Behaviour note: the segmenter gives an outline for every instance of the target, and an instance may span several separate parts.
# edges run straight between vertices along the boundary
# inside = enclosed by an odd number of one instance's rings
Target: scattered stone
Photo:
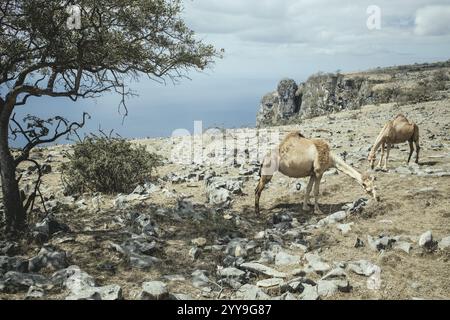
[[[206,271],[204,270],[196,270],[191,274],[193,278],[192,279],[193,286],[197,288],[201,288],[206,287],[210,285],[210,281],[206,274]]]
[[[427,247],[431,245],[433,241],[432,233],[431,231],[427,231],[420,236],[419,241],[419,246],[422,247]]]
[[[176,274],[177,275],[167,275],[163,276],[163,279],[168,281],[171,282],[184,282],[186,280],[184,276]]]
[[[326,297],[334,294],[334,285],[340,292],[349,292],[351,288],[348,280],[347,279],[347,275],[343,268],[339,267],[332,270],[323,277],[321,278],[319,282],[322,286],[322,288],[318,287],[318,292],[321,297],[324,293]],[[329,283],[323,283],[325,282],[331,282]]]
[[[40,251],[36,257],[29,259],[29,270],[32,272],[37,272],[44,268],[49,268],[53,270],[59,270],[68,267],[67,257],[64,251],[60,252],[53,249],[49,247],[43,247]]]
[[[147,198],[147,197],[148,196],[131,193],[133,194],[126,195],[120,194],[113,200],[113,204],[114,208],[119,209],[126,209],[131,203],[135,201],[140,200]]]
[[[224,268],[217,271],[218,276],[228,278],[232,278],[239,279],[245,276],[245,272],[236,268],[232,267],[227,267],[229,268]]]
[[[63,270],[67,271],[66,275],[69,276],[64,280],[63,285],[68,289],[69,289],[74,296],[84,293],[88,290],[92,289],[96,284],[94,278],[85,272],[81,270],[78,266],[72,266]]]
[[[377,269],[378,266],[366,260],[358,260],[360,261],[350,262],[348,265],[348,269],[353,272],[357,274],[366,276],[367,277],[371,276]]]
[[[185,199],[179,199],[177,202],[177,212],[184,216],[191,216],[194,214],[195,214],[194,206],[192,202]]]
[[[144,282],[142,286],[142,290],[139,295],[138,298],[141,300],[165,300],[169,299],[169,293],[166,284],[160,281],[151,281],[147,282]]]
[[[135,254],[134,253],[130,255],[129,260],[130,266],[134,268],[143,269],[147,269],[152,267],[161,260],[158,260],[160,259],[150,256]]]
[[[204,247],[206,245],[207,241],[205,238],[201,237],[199,238],[193,239],[192,238],[191,243],[194,245],[198,247]]]
[[[39,274],[28,273],[24,273],[13,271],[9,271],[4,275],[2,280],[3,284],[3,292],[10,293],[14,293],[26,291],[32,286],[38,286],[44,288],[52,288],[53,286],[50,280],[44,276]]]
[[[296,296],[289,292],[287,292],[283,294],[279,297],[279,300],[298,300]]]
[[[331,281],[321,280],[319,280],[317,284],[317,294],[321,297],[329,297],[337,293],[338,291],[338,287],[335,282]]]
[[[255,240],[261,240],[265,238],[265,231],[261,231],[257,233],[254,237]]]
[[[293,255],[291,255],[283,251],[281,251],[277,253],[275,257],[275,265],[278,266],[284,266],[295,265],[300,263],[300,257]]]
[[[361,198],[353,202],[348,210],[351,214],[356,214],[361,212],[367,204],[368,203],[368,199],[366,198]]]
[[[198,259],[201,254],[201,250],[197,247],[192,247],[189,251],[189,256],[194,260]]]
[[[339,222],[343,220],[347,217],[347,213],[344,211],[339,211],[330,215],[325,218],[321,219],[317,224],[319,226],[324,226],[329,224],[333,224]]]
[[[398,250],[400,250],[406,252],[408,255],[411,249],[411,244],[405,241],[398,241],[393,245],[393,249]]]
[[[242,181],[224,178],[222,177],[210,177],[206,182],[206,192],[209,203],[215,205],[220,206],[226,208],[231,204],[231,195],[237,195],[242,194],[242,189],[243,185]]]
[[[29,264],[28,260],[24,258],[18,256],[16,257],[0,256],[0,276],[8,272],[9,271],[15,271],[17,272],[24,273],[28,272],[29,268],[28,266]]]
[[[30,286],[27,293],[25,297],[26,300],[35,300],[43,298],[45,295],[45,291],[43,288],[35,286]]]
[[[399,174],[404,175],[409,175],[413,174],[413,171],[410,170],[412,169],[408,167],[404,167],[400,166],[396,168],[395,167],[394,171]]]
[[[304,284],[304,289],[302,293],[300,294],[299,298],[302,300],[315,300],[319,299],[319,295],[318,293],[317,286],[307,285],[309,284]]]
[[[70,228],[65,224],[58,221],[56,219],[51,213],[39,223],[36,223],[34,227],[32,228],[33,234],[34,239],[39,242],[42,243],[48,240],[54,234],[61,231],[65,233],[70,232]]]
[[[292,222],[293,219],[292,218],[288,213],[282,212],[281,212],[274,214],[272,217],[272,223],[275,225],[282,223],[287,223]]]
[[[176,294],[178,293],[172,295],[172,297],[176,300],[195,300],[192,297],[186,294]]]
[[[225,253],[234,257],[245,257],[249,254],[247,249],[252,249],[254,244],[254,242],[248,242],[247,239],[239,238],[235,238],[230,241],[227,245],[226,250],[225,248]]]
[[[122,300],[123,298],[121,286],[113,284],[101,287],[97,287],[95,288],[99,293],[102,301],[103,300]]]
[[[269,300],[270,296],[268,295],[257,286],[249,284],[244,284],[246,285],[241,286],[236,293],[236,298],[242,300]]]
[[[253,262],[248,262],[250,263],[244,263],[239,266],[241,268],[254,272],[266,275],[267,276],[277,278],[286,278],[287,274],[283,273],[271,268],[261,264]]]
[[[13,256],[19,253],[20,249],[19,245],[15,242],[11,241],[0,241],[0,255]]]
[[[345,279],[347,276],[344,269],[340,267],[336,268],[327,273],[326,275],[321,278],[321,280],[325,280],[340,279]]]
[[[344,235],[348,234],[351,230],[351,226],[355,223],[351,222],[353,223],[343,224],[339,224],[336,226],[342,233]]]
[[[311,267],[313,271],[317,273],[322,274],[326,272],[331,269],[330,265],[322,261],[322,259],[318,254],[306,253],[305,258],[308,262],[309,267]]]
[[[375,251],[379,251],[389,249],[393,246],[391,245],[397,241],[393,238],[386,236],[380,236],[380,237],[376,239],[369,235],[368,236],[368,243],[370,248]]]
[[[446,237],[442,239],[441,240],[438,245],[439,249],[444,250],[449,249],[450,247],[450,236]]]
[[[277,278],[269,278],[271,279],[266,279],[258,281],[256,285],[259,287],[267,288],[276,287],[282,286],[284,283],[283,279]]]

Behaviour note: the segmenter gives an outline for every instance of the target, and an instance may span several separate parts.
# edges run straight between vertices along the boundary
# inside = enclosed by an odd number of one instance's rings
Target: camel
[[[330,146],[325,140],[319,139],[306,139],[298,130],[287,134],[278,147],[268,153],[264,158],[259,171],[260,179],[255,191],[255,213],[259,216],[259,202],[261,194],[266,184],[271,180],[274,173],[278,171],[288,177],[297,178],[310,177],[306,190],[303,206],[303,210],[309,211],[309,200],[311,191],[314,184],[314,195],[315,199],[314,210],[315,214],[323,214],[320,209],[318,203],[320,182],[325,171],[333,167],[355,179],[367,193],[377,199],[374,183],[375,178],[366,174],[362,174],[349,165],[337,155],[330,151]]]
[[[392,145],[402,143],[408,141],[410,148],[410,152],[406,163],[408,164],[414,151],[413,144],[415,144],[416,152],[416,158],[415,162],[418,163],[419,159],[419,153],[420,149],[419,142],[419,127],[413,122],[408,121],[406,117],[402,114],[398,114],[393,120],[387,122],[381,131],[376,140],[369,154],[368,159],[371,168],[374,169],[377,151],[381,146],[381,157],[376,168],[381,168],[381,167],[386,147],[386,155],[383,170],[387,172],[387,162]]]

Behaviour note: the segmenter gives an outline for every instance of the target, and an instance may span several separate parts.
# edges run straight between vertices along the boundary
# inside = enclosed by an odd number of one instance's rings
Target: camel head
[[[372,175],[364,174],[362,177],[362,181],[361,185],[366,192],[368,194],[373,197],[376,202],[377,200],[378,202],[379,198],[376,193],[376,188],[375,183],[376,177]]]
[[[371,168],[373,170],[375,166],[376,154],[373,152],[371,150],[368,156],[368,160]]]

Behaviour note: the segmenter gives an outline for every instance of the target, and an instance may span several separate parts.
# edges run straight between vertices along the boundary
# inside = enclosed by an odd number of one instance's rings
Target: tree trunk
[[[14,233],[20,232],[24,230],[26,226],[26,214],[20,195],[19,187],[16,178],[16,167],[13,158],[9,149],[8,138],[8,126],[12,108],[10,109],[4,105],[0,107],[0,170],[2,190],[4,208],[7,231]]]

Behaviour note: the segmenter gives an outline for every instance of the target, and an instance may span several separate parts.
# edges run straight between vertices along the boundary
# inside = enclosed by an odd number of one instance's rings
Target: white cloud
[[[431,35],[450,35],[450,5],[446,6],[428,6],[418,9],[416,14],[415,23],[415,33],[422,36]]]

